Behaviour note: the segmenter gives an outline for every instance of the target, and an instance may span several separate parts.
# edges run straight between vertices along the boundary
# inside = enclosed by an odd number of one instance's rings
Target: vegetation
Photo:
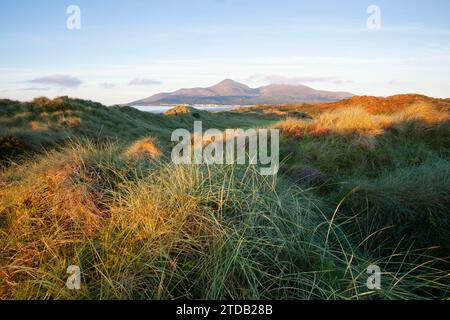
[[[389,299],[445,299],[449,297],[449,255],[450,129],[447,102],[419,96],[415,98],[394,99],[397,108],[383,101],[382,112],[365,100],[358,99],[358,105],[344,102],[340,105],[262,106],[234,112],[210,113],[188,108],[178,108],[164,115],[147,114],[128,107],[107,107],[91,102],[66,98],[51,100],[41,98],[29,103],[0,101],[0,145],[3,164],[0,180],[0,299]],[[276,177],[262,177],[255,166],[174,165],[166,159],[171,146],[170,133],[175,128],[192,128],[194,120],[202,120],[204,127],[226,128],[276,127],[281,129],[282,173]],[[74,291],[66,289],[67,268],[72,264],[82,268],[82,290]],[[368,290],[366,270],[372,264],[382,269],[382,290]]]
[[[0,161],[14,159],[18,156],[51,148],[59,145],[63,145],[68,141],[82,137],[101,142],[110,141],[129,143],[148,136],[152,136],[160,139],[162,143],[167,143],[173,130],[180,128],[193,128],[193,120],[202,121],[205,128],[237,128],[268,124],[270,121],[263,119],[251,121],[244,115],[226,113],[214,115],[204,111],[189,112],[181,115],[173,114],[169,116],[141,112],[133,108],[116,106],[108,108],[98,103],[62,97],[51,100],[44,98],[38,98],[30,103],[24,103],[6,100],[0,100]]]

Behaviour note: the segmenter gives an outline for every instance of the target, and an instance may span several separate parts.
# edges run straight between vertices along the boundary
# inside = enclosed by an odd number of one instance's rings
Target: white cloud
[[[160,85],[163,83],[161,82],[156,80],[144,78],[137,78],[130,81],[129,85],[134,86],[147,86]]]
[[[104,83],[100,83],[99,86],[104,89],[111,89],[115,88],[116,85],[112,83],[108,83],[106,82]]]
[[[267,82],[273,84],[281,84],[298,85],[306,83],[318,82],[322,82],[336,84],[341,84],[352,83],[352,81],[347,80],[343,80],[339,78],[335,77],[313,76],[297,76],[291,77],[280,75],[265,75],[255,74],[250,76],[247,81],[252,82]]]
[[[37,78],[31,80],[25,81],[26,83],[42,85],[53,87],[66,88],[76,88],[80,86],[83,82],[79,79],[76,77],[71,76],[67,75],[52,75],[48,76]]]
[[[50,90],[50,88],[42,87],[28,87],[21,90],[28,91],[46,91]]]
[[[388,85],[391,86],[396,86],[400,84],[398,80],[392,80],[388,82]]]

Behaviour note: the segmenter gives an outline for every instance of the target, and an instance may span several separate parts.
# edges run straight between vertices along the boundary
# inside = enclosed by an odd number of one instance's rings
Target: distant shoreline
[[[199,110],[215,112],[228,111],[239,108],[247,107],[251,107],[252,105],[210,105],[211,104],[204,105],[200,105],[196,104],[192,105],[188,104],[178,104],[174,105],[166,105],[144,106],[130,106],[144,112],[158,113],[163,113],[177,106],[188,106]]]

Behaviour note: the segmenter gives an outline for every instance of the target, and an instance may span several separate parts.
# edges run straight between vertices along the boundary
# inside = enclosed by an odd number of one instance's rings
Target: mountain
[[[251,88],[244,84],[228,79],[211,87],[205,88],[199,88],[183,89],[170,93],[160,93],[147,98],[130,103],[130,105],[150,106],[154,105],[179,104],[203,104],[236,105],[271,104],[294,103],[331,102],[352,97],[353,94],[346,92],[341,92],[321,91],[302,85],[294,85],[274,84],[257,88]]]

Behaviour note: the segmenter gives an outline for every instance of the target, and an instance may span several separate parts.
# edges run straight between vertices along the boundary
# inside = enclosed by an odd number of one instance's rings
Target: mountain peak
[[[178,104],[207,104],[230,105],[276,104],[289,103],[320,102],[331,102],[352,97],[351,93],[342,92],[320,91],[306,86],[278,85],[274,84],[254,89],[246,85],[230,79],[226,79],[211,87],[205,88],[182,89],[171,93],[158,94],[145,99],[133,102],[131,105],[155,105]]]
[[[256,91],[252,89],[246,85],[235,81],[231,79],[225,79],[217,84],[209,88],[209,89],[213,91],[217,94],[221,96],[251,96],[255,95]]]
[[[211,87],[211,88],[222,87],[236,87],[245,88],[249,88],[248,86],[242,83],[235,81],[231,79],[226,79],[222,81]]]
[[[243,84],[231,79],[226,79],[224,80],[223,80],[214,86],[223,85],[245,85]]]

